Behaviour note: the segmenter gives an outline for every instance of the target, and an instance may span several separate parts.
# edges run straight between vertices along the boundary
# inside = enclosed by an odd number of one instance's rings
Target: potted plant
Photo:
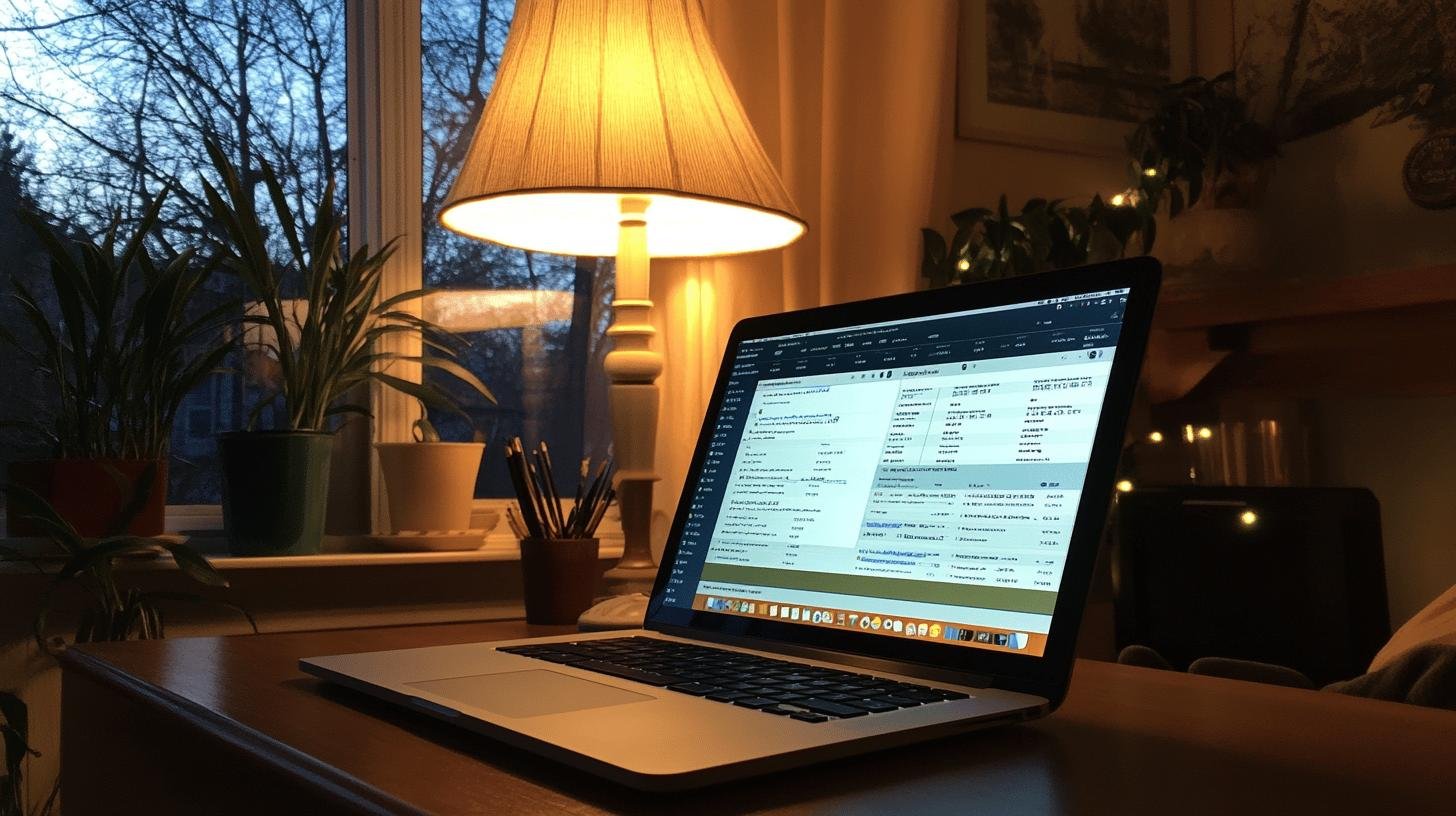
[[[32,287],[14,270],[10,274],[13,296],[27,320],[29,337],[0,328],[0,342],[9,343],[40,370],[53,390],[53,409],[45,416],[25,423],[51,445],[51,459],[9,464],[7,479],[40,495],[82,536],[94,537],[120,531],[133,535],[157,535],[163,532],[169,448],[173,424],[185,396],[221,365],[230,346],[220,337],[225,318],[236,304],[222,303],[198,312],[197,297],[215,267],[189,248],[164,261],[154,258],[147,244],[168,194],[164,189],[142,215],[129,239],[119,240],[120,220],[113,222],[100,241],[64,238],[33,212],[20,215],[40,239],[49,267],[47,288]],[[17,537],[46,532],[13,511],[7,515],[8,533]]]
[[[388,499],[391,529],[395,535],[380,537],[401,547],[437,549],[447,547],[480,545],[484,531],[471,531],[474,491],[485,444],[481,440],[462,442],[443,442],[422,404],[422,416],[413,423],[413,442],[375,444]]]
[[[294,213],[271,165],[261,159],[258,170],[271,200],[277,233],[286,249],[283,262],[275,260],[248,188],[217,144],[206,144],[221,183],[221,190],[204,181],[203,187],[213,218],[223,232],[220,265],[243,281],[256,305],[243,316],[244,332],[254,328],[263,348],[250,367],[266,393],[250,416],[248,430],[221,435],[224,525],[232,552],[241,555],[317,553],[322,541],[335,416],[366,410],[345,400],[356,387],[374,382],[431,403],[450,404],[450,400],[434,385],[399,378],[386,371],[393,362],[408,361],[445,370],[489,399],[489,391],[477,377],[455,361],[449,334],[423,319],[397,307],[423,296],[417,289],[380,299],[383,269],[393,250],[390,244],[377,251],[362,245],[347,255],[343,251],[342,219],[334,207],[335,183],[329,179],[314,216],[303,223]],[[434,355],[407,356],[382,348],[381,341],[392,336],[426,334]],[[257,430],[254,426],[266,407],[273,407],[273,429]]]
[[[1011,212],[1005,194],[1001,195],[996,209],[970,208],[950,216],[956,229],[949,243],[935,229],[922,229],[922,272],[932,288],[953,284],[1028,274],[1123,257],[1134,236],[1140,236],[1143,252],[1149,251],[1155,237],[1154,201],[1127,195],[1108,203],[1095,194],[1086,206],[1070,206],[1062,200],[1029,199],[1018,212]]]
[[[181,575],[196,584],[216,592],[228,589],[229,582],[209,561],[185,543],[126,534],[113,530],[101,537],[83,536],[39,495],[16,483],[3,486],[10,512],[38,528],[54,553],[0,546],[0,562],[27,563],[37,572],[52,574],[33,617],[33,635],[41,653],[55,657],[67,647],[64,637],[48,636],[57,599],[78,603],[65,618],[75,621],[70,642],[85,643],[159,639],[166,636],[166,608],[177,603],[205,603],[226,607],[240,613],[255,634],[258,630],[255,620],[245,609],[220,598],[185,592],[145,589],[146,581],[127,581],[141,574],[118,569],[118,562],[135,557],[151,557],[161,552],[171,558]],[[0,692],[0,733],[4,738],[7,776],[0,778],[0,815],[23,815],[22,759],[36,753],[28,748],[28,709],[16,692]],[[57,801],[60,781],[56,779],[37,814],[51,813]],[[38,560],[54,554],[63,557],[59,568],[43,564]],[[41,722],[48,729],[59,728],[57,719]],[[75,585],[81,592],[65,591]]]
[[[1165,88],[1153,112],[1132,132],[1128,144],[1137,189],[1155,201],[1167,195],[1169,220],[1160,253],[1166,263],[1176,268],[1210,263],[1224,269],[1255,269],[1262,262],[1265,245],[1261,222],[1254,211],[1267,186],[1273,160],[1279,153],[1272,131],[1249,118],[1245,101],[1237,95],[1233,71],[1208,79],[1197,75]]]

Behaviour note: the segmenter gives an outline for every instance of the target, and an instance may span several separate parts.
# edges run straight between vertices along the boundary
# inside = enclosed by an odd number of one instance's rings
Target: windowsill
[[[505,505],[514,503],[505,499],[481,499],[476,502],[477,521],[490,512],[498,513],[499,520],[486,535],[484,546],[474,550],[446,551],[383,551],[366,536],[326,536],[322,553],[315,555],[296,555],[241,557],[228,555],[221,531],[220,507],[206,505],[168,506],[167,527],[188,537],[189,544],[221,570],[299,569],[345,567],[372,567],[507,562],[520,561],[519,541],[503,516]],[[600,542],[600,559],[620,558],[624,548],[619,515],[613,506],[596,532]],[[0,536],[0,542],[42,562],[47,568],[58,567],[64,560],[49,543],[36,539],[6,539]],[[159,556],[124,558],[117,563],[124,569],[175,569],[172,559]],[[35,572],[28,563],[0,562],[0,573],[22,573]]]

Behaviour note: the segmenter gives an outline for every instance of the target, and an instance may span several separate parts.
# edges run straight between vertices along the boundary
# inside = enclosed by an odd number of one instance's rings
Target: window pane
[[[165,3],[25,3],[0,5],[0,169],[0,258],[20,261],[10,269],[39,282],[46,279],[32,235],[15,220],[14,202],[35,209],[65,231],[96,235],[116,213],[124,220],[123,234],[163,186],[173,188],[153,244],[160,257],[211,235],[199,178],[212,176],[203,141],[212,138],[258,181],[257,160],[264,157],[276,167],[295,211],[312,212],[331,172],[340,179],[340,205],[345,161],[344,6],[339,0],[173,0]],[[254,399],[236,375],[217,374],[187,397],[173,427],[169,503],[217,503],[219,495],[215,434],[240,427]],[[6,350],[1,361],[13,389],[0,406],[0,421],[43,417],[50,409],[47,378]],[[0,430],[0,462],[52,455],[33,430]],[[219,274],[197,305],[198,310],[242,296],[237,283]],[[13,330],[20,319],[12,305],[0,306],[0,321]]]
[[[470,416],[469,422],[436,409],[430,414],[445,439],[463,440],[479,432],[491,446],[477,486],[477,497],[510,496],[510,482],[498,451],[500,442],[518,434],[529,445],[545,439],[557,464],[605,455],[610,439],[602,364],[613,282],[611,259],[571,258],[523,252],[459,236],[438,226],[436,218],[454,180],[496,74],[514,4],[497,1],[422,0],[422,42],[424,273],[425,285],[437,291],[426,300],[426,315],[461,333],[471,343],[462,360],[492,388],[500,403],[492,407],[461,385],[430,369],[425,376],[454,395]],[[571,473],[558,473],[565,490],[575,484]]]

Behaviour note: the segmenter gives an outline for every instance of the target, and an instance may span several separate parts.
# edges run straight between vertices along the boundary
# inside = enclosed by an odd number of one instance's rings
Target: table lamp
[[[497,78],[457,178],[438,218],[444,227],[465,235],[523,249],[566,255],[617,257],[611,351],[605,357],[624,543],[624,557],[605,577],[616,591],[640,590],[651,585],[656,571],[650,545],[652,497],[662,355],[651,348],[650,257],[706,257],[782,248],[807,229],[753,130],[713,47],[697,0],[518,0]]]

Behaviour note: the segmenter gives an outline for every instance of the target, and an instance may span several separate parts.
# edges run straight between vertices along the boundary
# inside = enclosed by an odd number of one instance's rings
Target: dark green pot
[[[218,437],[223,475],[222,509],[230,553],[237,556],[294,555],[319,553],[324,532],[333,435],[327,432],[309,431],[229,432]]]

